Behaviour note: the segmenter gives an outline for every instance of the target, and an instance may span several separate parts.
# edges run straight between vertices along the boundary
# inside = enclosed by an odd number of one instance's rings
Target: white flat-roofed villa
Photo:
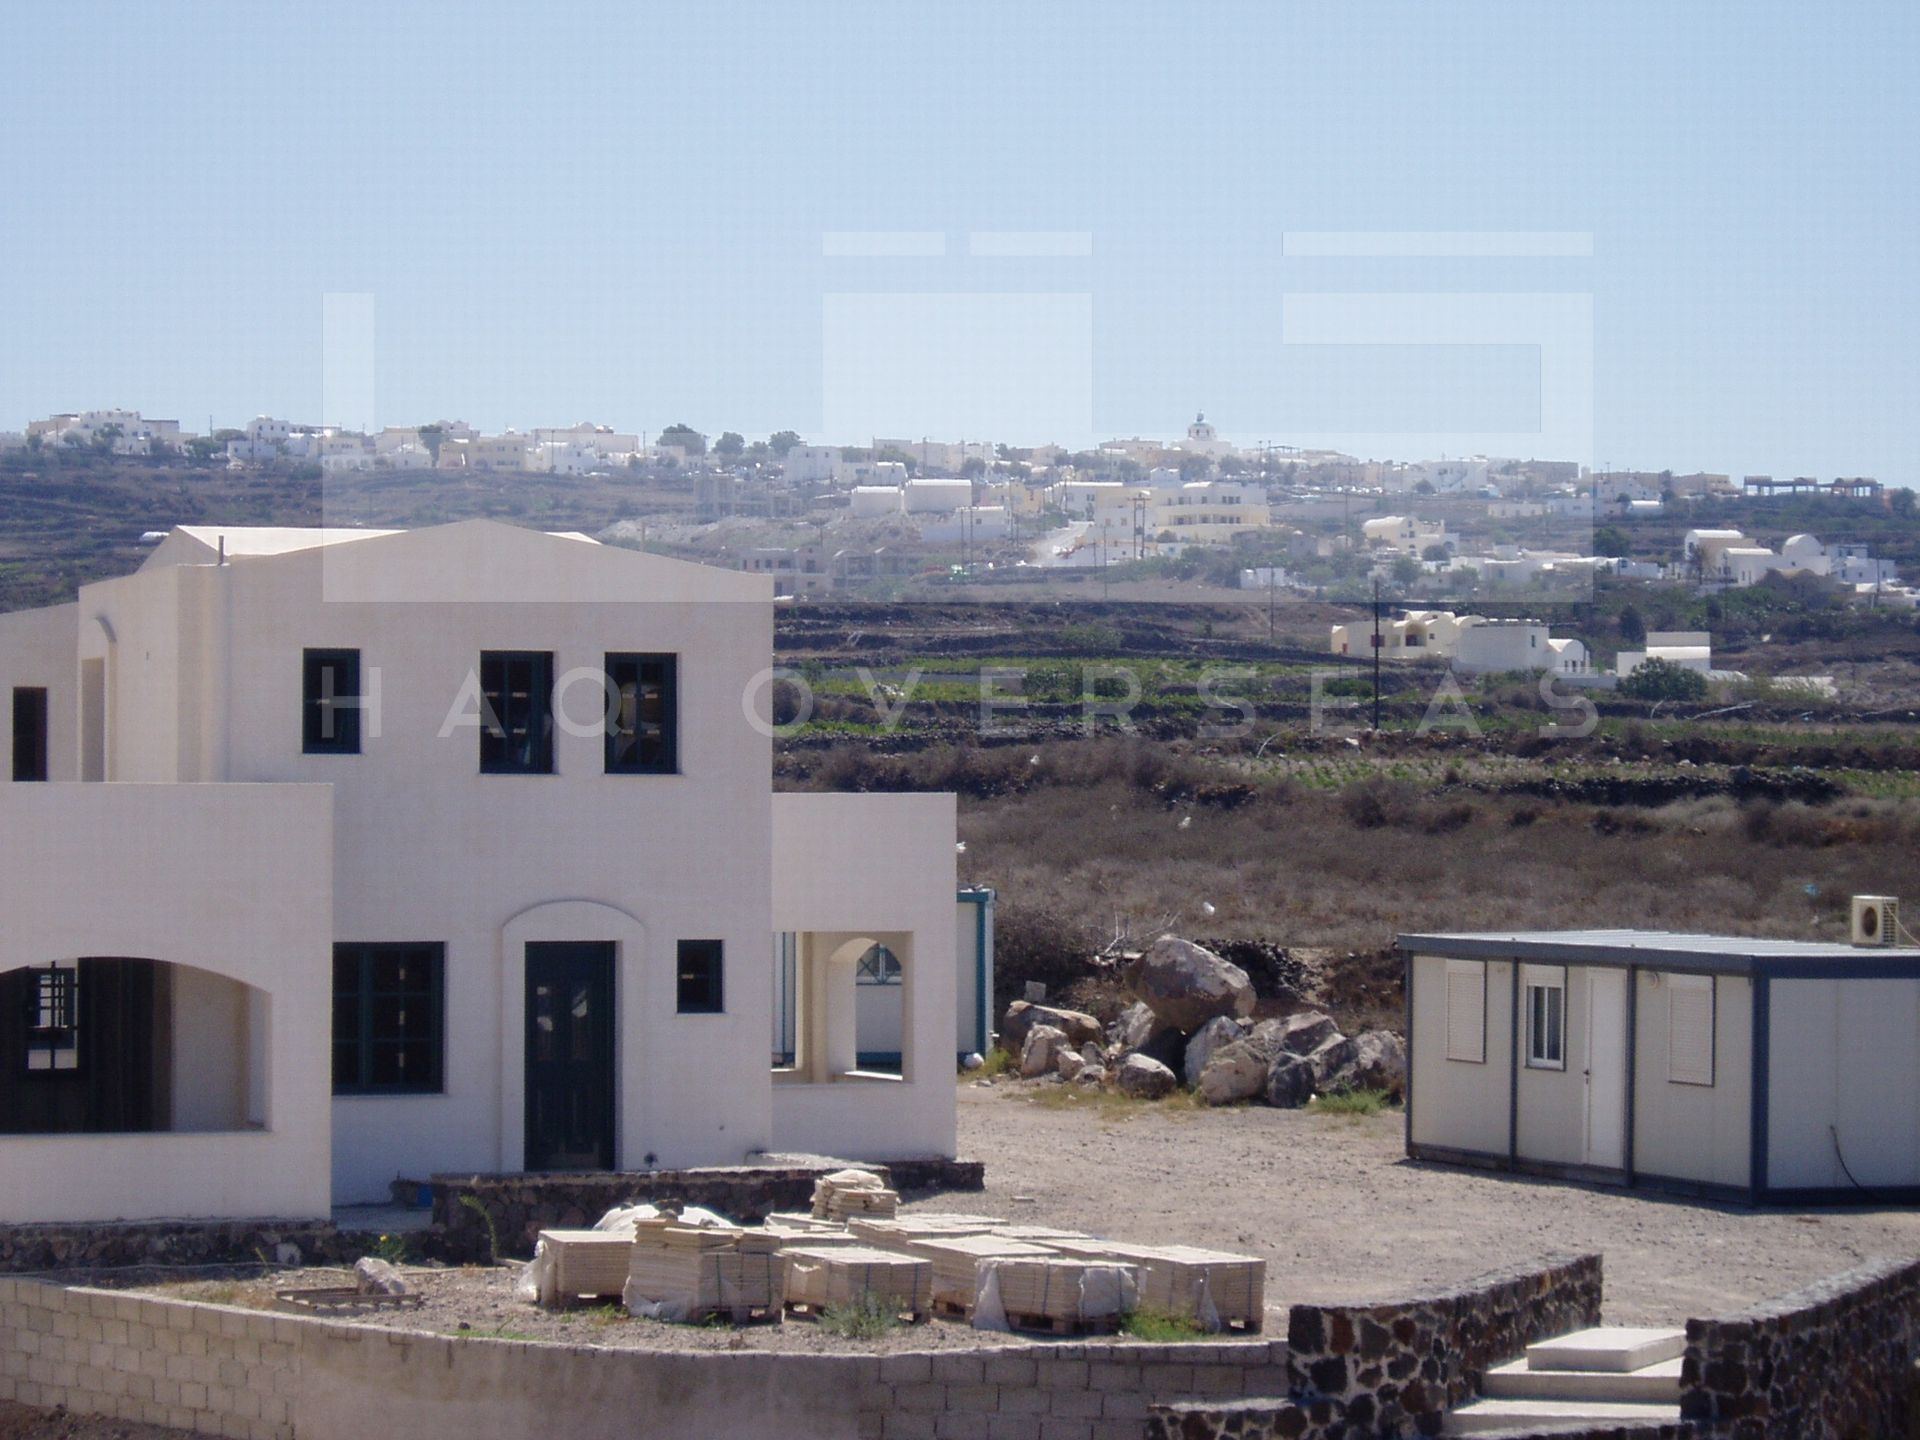
[[[1401,935],[1399,945],[1406,957],[1409,1062],[1406,1150],[1411,1157],[1655,1188],[1740,1201],[1911,1203],[1920,1197],[1920,948],[1896,947],[1897,911],[1886,897],[1855,898],[1855,945],[1627,930]]]
[[[954,1053],[979,1047],[990,980],[991,892],[956,893],[953,796],[774,794],[768,717],[773,605],[769,580],[480,520],[406,532],[176,528],[132,575],[82,586],[76,603],[0,616],[0,686],[12,716],[0,825],[0,1222],[326,1215],[334,1204],[384,1200],[392,1179],[445,1171],[602,1170],[735,1163],[769,1149],[873,1159],[954,1154]]]

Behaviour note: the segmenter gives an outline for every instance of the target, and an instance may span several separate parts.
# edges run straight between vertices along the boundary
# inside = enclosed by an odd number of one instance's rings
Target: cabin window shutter
[[[1486,1021],[1486,962],[1449,960],[1446,969],[1446,1023],[1448,1060],[1475,1063],[1485,1063]]]
[[[1709,1086],[1714,1084],[1715,1054],[1715,999],[1714,976],[1673,975],[1668,977],[1668,1078],[1670,1083]]]

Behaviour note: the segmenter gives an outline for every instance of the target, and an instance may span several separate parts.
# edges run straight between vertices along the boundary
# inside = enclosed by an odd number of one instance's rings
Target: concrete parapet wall
[[[873,1356],[620,1350],[441,1336],[0,1277],[0,1399],[250,1440],[359,1440],[377,1433],[407,1434],[415,1440],[524,1440],[528,1434],[565,1433],[573,1440],[610,1440],[644,1434],[725,1435],[731,1440],[1142,1440],[1151,1406],[1180,1398],[1272,1394],[1285,1383],[1285,1345],[1265,1340],[1227,1340],[1171,1345],[1076,1341]]]

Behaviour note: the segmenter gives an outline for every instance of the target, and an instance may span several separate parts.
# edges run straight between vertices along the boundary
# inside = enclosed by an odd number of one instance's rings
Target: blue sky
[[[1056,423],[1015,442],[1175,432],[1202,406],[1231,438],[1286,443],[1344,436],[1377,455],[1472,450],[1490,433],[1620,466],[1915,479],[1920,281],[1916,7],[1906,4],[1660,3],[1528,0],[1221,4],[654,3],[646,5],[79,3],[11,5],[0,66],[0,427],[55,410],[124,403],[201,428],[263,413],[322,419],[322,306],[328,293],[371,294],[376,316],[374,414],[323,417],[385,424],[456,415],[487,428],[595,420],[650,431],[672,422],[853,441],[909,412],[921,433]],[[1555,338],[1531,345],[1517,310],[1496,340],[1400,345],[1291,334],[1296,297],[1321,293],[1591,296],[1588,435],[1542,421]],[[1570,232],[1591,237],[1591,255],[1501,258],[1288,255],[1288,237],[1323,232]],[[937,232],[944,254],[861,258],[822,253],[827,233]],[[1014,259],[969,253],[974,231],[1067,231],[1086,253]]]

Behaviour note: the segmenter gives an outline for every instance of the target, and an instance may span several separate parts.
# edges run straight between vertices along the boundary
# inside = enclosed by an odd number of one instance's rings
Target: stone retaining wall
[[[1893,1437],[1908,1434],[1908,1406],[1920,1329],[1920,1259],[1873,1262],[1726,1318],[1689,1320],[1682,1378],[1682,1414],[1691,1420],[1705,1422],[1724,1440],[1854,1440],[1854,1436]]]
[[[1285,1395],[1240,1406],[1172,1405],[1153,1418],[1149,1440],[1354,1440],[1438,1434],[1444,1411],[1477,1395],[1484,1370],[1521,1354],[1529,1342],[1599,1323],[1603,1267],[1599,1256],[1551,1257],[1536,1267],[1495,1272],[1450,1291],[1364,1306],[1294,1306],[1290,1312]]]
[[[329,1222],[293,1222],[264,1219],[241,1221],[190,1221],[63,1225],[51,1224],[0,1227],[0,1272],[11,1273],[136,1267],[266,1263],[350,1263],[370,1249],[376,1237],[338,1230]],[[288,1257],[281,1247],[294,1246],[299,1254]]]
[[[704,1206],[738,1221],[756,1223],[775,1210],[808,1210],[817,1178],[847,1165],[831,1161],[817,1165],[736,1166],[636,1172],[587,1172],[559,1174],[435,1175],[431,1182],[437,1256],[457,1261],[486,1260],[489,1248],[488,1219],[498,1237],[501,1257],[530,1257],[540,1229],[589,1226],[615,1206],[663,1201]],[[939,1159],[916,1159],[855,1167],[874,1171],[902,1190],[980,1190],[985,1186],[982,1163]],[[471,1195],[485,1211],[485,1220],[463,1199]]]
[[[526,1440],[527,1435],[564,1434],[571,1440],[624,1440],[636,1433],[756,1440],[1143,1440],[1151,1405],[1181,1397],[1271,1394],[1285,1384],[1284,1345],[1256,1338],[1171,1345],[1078,1341],[861,1356],[856,1354],[640,1351],[442,1336],[38,1282],[0,1277],[0,1399],[253,1440],[354,1440],[390,1433],[418,1440]]]

